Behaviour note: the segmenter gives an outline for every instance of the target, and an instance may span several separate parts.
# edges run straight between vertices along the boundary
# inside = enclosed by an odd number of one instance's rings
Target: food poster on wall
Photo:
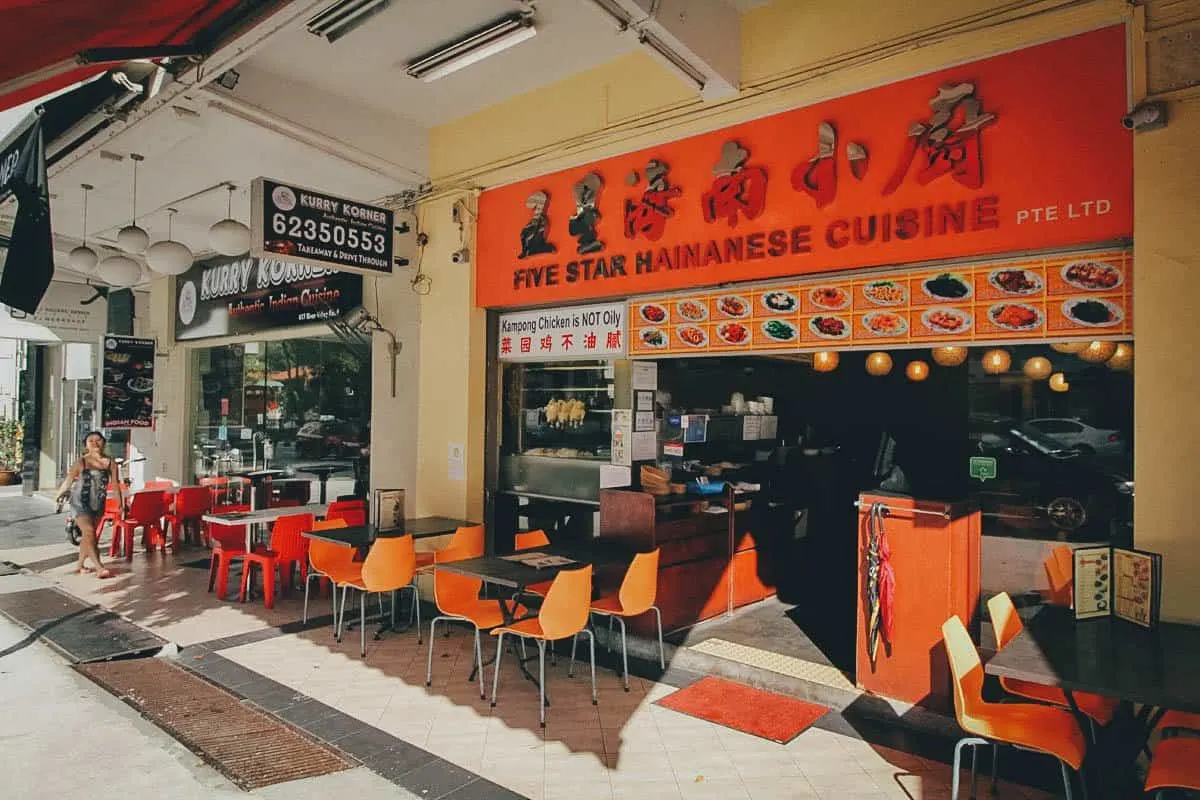
[[[688,290],[698,287],[945,261],[1096,247],[1130,239],[1133,232],[1133,135],[1116,123],[1127,111],[1126,28],[1117,25],[968,63],[681,140],[488,190],[480,194],[475,269],[477,306],[510,308]],[[914,321],[883,308],[872,320],[898,337]],[[684,332],[690,347],[718,334],[711,323],[695,320],[699,327]],[[847,311],[861,315],[874,312],[855,298]],[[1081,312],[1100,319],[1100,303]],[[775,336],[787,336],[786,326],[774,325]]]
[[[155,339],[109,335],[102,339],[101,360],[102,386],[100,408],[100,427],[106,429],[150,428],[153,424],[155,377]]]
[[[966,266],[832,279],[810,279],[802,282],[682,296],[640,299],[630,302],[631,355],[866,347],[934,342],[939,344],[1068,338],[1132,336],[1131,254],[1125,249]]]

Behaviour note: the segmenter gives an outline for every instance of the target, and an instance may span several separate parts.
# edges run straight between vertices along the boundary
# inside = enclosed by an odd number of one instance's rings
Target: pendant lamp
[[[228,256],[237,256],[246,253],[250,246],[250,232],[247,226],[232,218],[232,198],[235,188],[232,184],[227,184],[228,200],[227,217],[213,225],[209,231],[210,244],[216,252]]]
[[[1023,366],[1023,371],[1026,376],[1034,380],[1042,380],[1047,378],[1051,375],[1052,369],[1052,365],[1048,358],[1038,356],[1027,359]]]
[[[80,184],[83,191],[83,214],[81,236],[81,245],[71,250],[67,260],[67,267],[76,272],[87,275],[94,274],[99,261],[98,255],[92,248],[88,247],[86,242],[87,230],[87,216],[88,194],[95,187],[89,184]]]
[[[97,273],[100,278],[115,288],[129,288],[135,285],[141,280],[142,272],[140,265],[132,259],[124,255],[117,254],[108,257],[99,262],[97,269]]]
[[[144,160],[144,156],[137,154],[131,154],[130,158],[133,163],[133,182],[131,206],[131,223],[119,231],[116,239],[118,247],[129,254],[140,254],[145,252],[150,240],[149,234],[144,229],[137,225],[136,213],[137,195],[137,168],[139,163]]]
[[[873,376],[882,376],[887,375],[891,371],[893,364],[892,358],[887,352],[877,351],[869,354],[866,360],[866,371]]]
[[[177,213],[177,209],[168,208],[168,239],[151,245],[146,254],[146,262],[150,269],[162,275],[179,275],[184,273],[192,266],[194,259],[193,253],[186,245],[173,240],[173,216]]]
[[[932,359],[940,366],[948,367],[959,366],[967,359],[968,351],[966,347],[958,346],[940,346],[932,349]]]
[[[930,375],[930,366],[924,361],[920,360],[916,360],[909,363],[906,368],[906,375],[909,380],[915,382],[920,382],[925,380]]]
[[[1114,353],[1107,363],[1108,367],[1114,370],[1122,371],[1131,369],[1133,365],[1134,353],[1132,344],[1123,342],[1117,344]]]
[[[1006,350],[1000,349],[994,349],[986,352],[982,358],[983,371],[988,374],[1002,374],[1007,372],[1011,365],[1011,356]]]
[[[1078,353],[1078,357],[1085,362],[1096,364],[1102,364],[1106,362],[1116,353],[1117,347],[1116,343],[1112,341],[1099,340],[1091,342],[1082,350]]]
[[[839,354],[835,351],[820,351],[813,354],[813,371],[825,373],[834,371],[838,367],[839,361]]]

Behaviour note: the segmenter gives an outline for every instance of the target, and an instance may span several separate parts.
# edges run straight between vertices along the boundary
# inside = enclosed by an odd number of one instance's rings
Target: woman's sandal
[[[102,580],[115,577],[116,573],[112,571],[107,568],[103,568],[97,573],[97,577]]]

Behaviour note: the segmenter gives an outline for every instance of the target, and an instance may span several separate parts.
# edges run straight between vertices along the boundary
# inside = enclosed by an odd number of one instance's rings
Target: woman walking
[[[101,559],[98,544],[97,524],[104,510],[107,488],[110,484],[115,492],[118,507],[123,501],[119,472],[116,464],[106,453],[106,438],[98,431],[93,431],[85,437],[83,454],[73,467],[58,492],[58,500],[68,499],[81,535],[80,553],[77,570],[79,574],[96,571],[99,578],[110,578],[113,573],[105,567]],[[86,565],[89,557],[96,563],[95,571]]]

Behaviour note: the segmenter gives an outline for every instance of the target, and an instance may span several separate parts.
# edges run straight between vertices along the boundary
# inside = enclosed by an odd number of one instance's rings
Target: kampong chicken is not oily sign
[[[475,298],[480,307],[510,307],[678,290],[733,282],[1118,242],[1132,236],[1132,140],[1118,122],[1126,110],[1126,29],[1114,26],[947,69],[611,159],[485,191],[479,199]]]

